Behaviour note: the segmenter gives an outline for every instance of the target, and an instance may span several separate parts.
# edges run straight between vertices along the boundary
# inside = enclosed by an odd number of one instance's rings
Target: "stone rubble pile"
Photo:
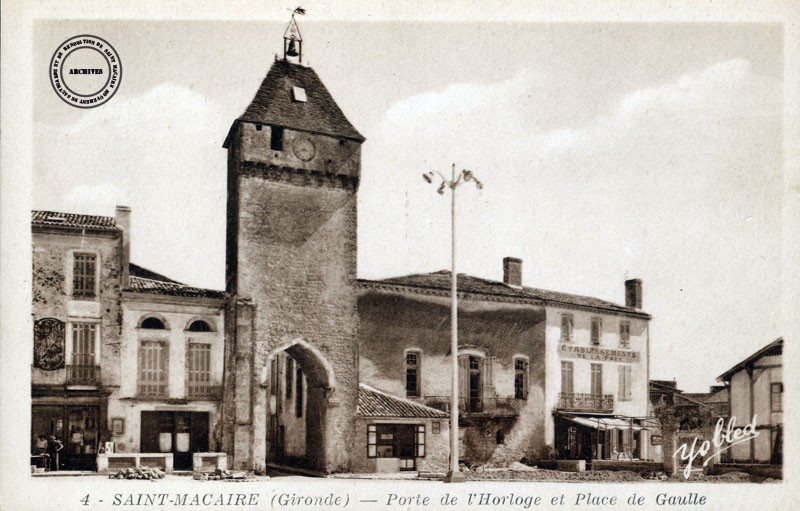
[[[160,469],[156,467],[141,467],[135,468],[134,467],[121,469],[114,473],[109,474],[109,479],[141,479],[156,480],[165,478],[165,473]]]

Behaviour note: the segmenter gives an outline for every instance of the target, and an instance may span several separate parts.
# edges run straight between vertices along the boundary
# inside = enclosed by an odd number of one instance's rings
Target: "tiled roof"
[[[34,210],[32,213],[32,225],[42,227],[50,227],[70,229],[85,229],[97,231],[110,231],[108,232],[120,231],[116,224],[114,217],[47,211]]]
[[[155,272],[146,269],[132,263],[129,265],[130,277],[130,287],[125,290],[140,293],[174,296],[212,298],[220,299],[225,298],[225,293],[221,291],[193,287],[175,281]]]
[[[650,318],[649,314],[637,309],[617,304],[596,298],[527,287],[518,288],[509,286],[501,282],[488,280],[458,273],[457,280],[457,285],[459,293],[484,295],[502,299],[531,301],[553,306],[566,305],[578,306],[636,315]],[[403,276],[373,281],[363,279],[359,281],[362,286],[369,287],[390,287],[394,286],[422,291],[426,290],[449,291],[451,284],[451,272],[446,270],[436,272]]]
[[[250,104],[238,121],[276,125],[294,129],[353,139],[361,142],[366,140],[350,123],[316,73],[311,68],[281,60],[276,60],[268,72]],[[306,93],[306,102],[293,101],[293,87],[302,87]],[[224,147],[230,142],[228,138]]]
[[[359,384],[358,405],[357,413],[364,417],[420,418],[446,418],[450,416],[447,413],[440,410],[419,404],[410,400],[390,395],[373,388],[365,384]]]

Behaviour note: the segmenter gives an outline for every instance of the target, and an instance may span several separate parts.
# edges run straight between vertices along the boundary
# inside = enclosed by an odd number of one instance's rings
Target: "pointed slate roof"
[[[224,299],[226,294],[223,291],[213,290],[194,287],[175,281],[155,272],[151,271],[132,263],[129,264],[130,280],[130,286],[124,290],[140,293],[162,295],[207,298]]]
[[[519,300],[553,306],[567,305],[592,308],[650,318],[649,314],[638,309],[617,304],[593,297],[565,293],[530,287],[513,287],[501,282],[489,280],[463,274],[457,274],[457,286],[459,293],[479,295],[498,300]],[[364,287],[383,288],[404,288],[414,292],[450,292],[451,280],[451,274],[449,270],[442,270],[434,273],[415,274],[373,281],[360,279],[359,284]]]
[[[325,86],[313,69],[281,59],[274,62],[248,107],[232,126],[223,147],[228,147],[237,122],[249,122],[281,126],[293,129],[352,139],[362,143],[365,139],[352,125],[338,106]],[[306,102],[294,101],[293,96],[293,87],[302,87],[306,93]]]
[[[357,413],[364,417],[420,418],[448,418],[449,414],[440,410],[417,403],[413,401],[388,394],[360,382],[359,388]]]

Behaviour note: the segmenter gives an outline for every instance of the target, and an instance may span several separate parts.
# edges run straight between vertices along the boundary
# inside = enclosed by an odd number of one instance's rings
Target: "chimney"
[[[626,297],[625,302],[626,306],[638,309],[642,309],[643,302],[642,281],[641,279],[631,279],[625,281],[625,295]]]
[[[122,229],[122,236],[121,271],[121,288],[129,288],[130,241],[131,211],[130,207],[118,205],[116,208],[115,221],[117,226]]]
[[[520,288],[522,287],[522,259],[511,257],[505,257],[503,260],[503,282],[508,286]]]

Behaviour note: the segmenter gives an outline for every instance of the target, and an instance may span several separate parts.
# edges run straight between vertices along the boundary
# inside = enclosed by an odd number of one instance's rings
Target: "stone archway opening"
[[[267,396],[269,404],[267,408],[266,461],[270,463],[324,472],[326,468],[326,438],[329,398],[335,387],[335,379],[332,367],[320,352],[304,340],[295,340],[270,352],[267,358]]]

